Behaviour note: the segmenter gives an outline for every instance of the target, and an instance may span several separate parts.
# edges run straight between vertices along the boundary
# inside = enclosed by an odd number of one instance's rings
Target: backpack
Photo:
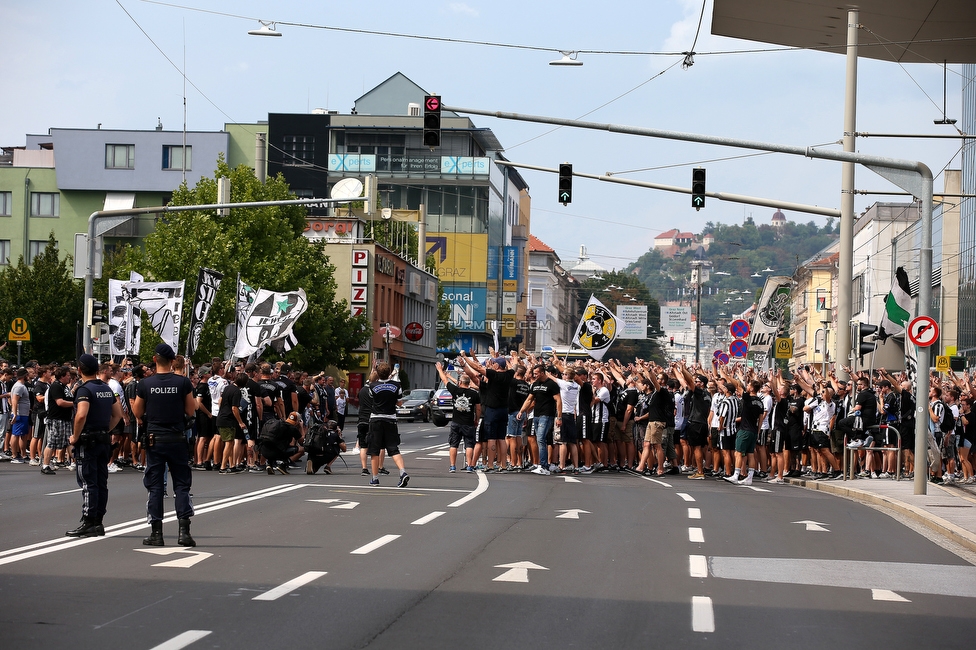
[[[329,457],[337,457],[340,453],[340,437],[334,426],[334,421],[330,421],[331,427],[320,423],[316,423],[309,427],[303,440],[302,445],[310,455],[323,455]]]
[[[955,427],[955,418],[950,407],[943,402],[939,401],[943,408],[943,417],[939,427],[941,432],[945,433],[953,431]]]
[[[265,442],[276,443],[282,440],[290,434],[286,429],[287,426],[284,421],[276,418],[267,421],[258,434],[258,441]]]

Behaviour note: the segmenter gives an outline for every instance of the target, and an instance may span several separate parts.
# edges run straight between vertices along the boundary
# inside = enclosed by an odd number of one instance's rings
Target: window
[[[0,192],[0,217],[9,217],[12,213],[12,192]]]
[[[35,192],[31,192],[31,217],[59,217],[59,211],[60,197],[59,193]]]
[[[29,244],[27,264],[32,264],[35,257],[43,254],[48,244],[48,240],[30,240]],[[55,249],[58,249],[58,243],[55,241]]]
[[[311,166],[314,162],[314,146],[315,140],[314,136],[283,136],[283,165],[288,166]]]
[[[106,144],[106,156],[105,165],[106,169],[134,169],[134,153],[135,145],[131,144]]]
[[[184,147],[180,145],[164,145],[162,149],[162,170],[184,170]],[[192,146],[185,147],[185,170],[190,170],[192,159]]]
[[[0,266],[4,266],[9,265],[10,245],[10,240],[0,240]]]
[[[530,291],[530,306],[534,308],[540,308],[544,307],[544,290],[540,288],[532,288]]]

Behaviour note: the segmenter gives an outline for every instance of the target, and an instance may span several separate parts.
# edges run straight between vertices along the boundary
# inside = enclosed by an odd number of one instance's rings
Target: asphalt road
[[[111,476],[106,538],[73,541],[63,536],[80,517],[80,494],[70,473],[44,477],[34,467],[0,464],[0,636],[3,648],[249,648],[630,647],[747,645],[755,647],[824,648],[968,647],[975,632],[976,568],[879,512],[844,499],[791,486],[755,484],[752,489],[670,475],[664,482],[627,474],[597,474],[579,477],[447,473],[446,429],[420,423],[401,425],[410,485],[397,490],[393,476],[381,478],[381,488],[369,488],[353,455],[331,476],[193,473],[195,550],[176,547],[176,521],[166,520],[164,549],[142,546],[147,530],[142,475],[130,470]]]

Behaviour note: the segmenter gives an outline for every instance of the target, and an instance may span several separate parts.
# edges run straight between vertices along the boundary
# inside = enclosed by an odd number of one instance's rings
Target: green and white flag
[[[895,274],[895,279],[890,292],[885,298],[885,312],[879,327],[878,339],[883,341],[889,337],[904,332],[911,317],[912,302],[908,277],[903,267],[898,267]]]

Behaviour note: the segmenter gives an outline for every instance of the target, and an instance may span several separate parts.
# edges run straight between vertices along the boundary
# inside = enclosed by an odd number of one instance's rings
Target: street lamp
[[[283,35],[276,30],[276,22],[259,20],[261,27],[255,30],[249,30],[247,34],[254,36],[261,36],[280,37]]]

